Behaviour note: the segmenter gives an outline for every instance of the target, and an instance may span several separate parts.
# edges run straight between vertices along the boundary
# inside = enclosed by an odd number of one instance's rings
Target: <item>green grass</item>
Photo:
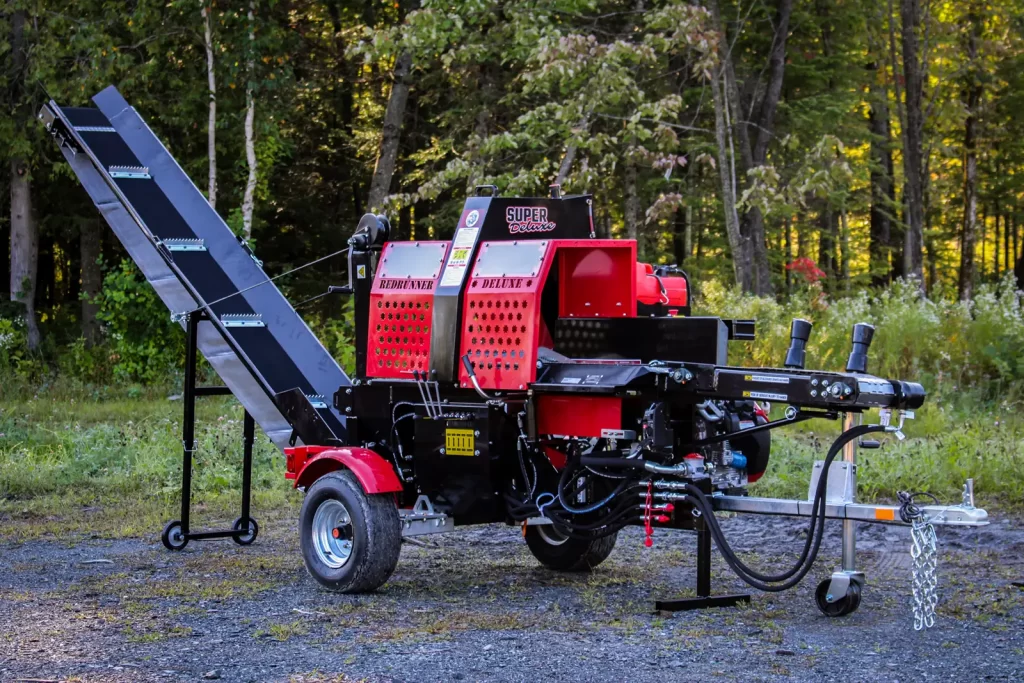
[[[951,405],[938,398],[918,411],[916,419],[905,423],[906,440],[901,441],[893,434],[881,435],[882,449],[858,451],[858,494],[862,501],[894,501],[898,490],[932,492],[944,502],[959,503],[963,484],[967,478],[974,477],[977,504],[1012,509],[1024,508],[1024,419],[1018,416],[1017,406],[990,406],[980,402],[963,401],[960,405]],[[812,421],[795,427],[774,432],[771,460],[767,474],[750,489],[753,495],[806,498],[811,462],[822,459],[839,430],[838,422]],[[865,415],[865,423],[877,422],[877,413]]]
[[[75,534],[114,538],[151,536],[165,521],[178,516],[181,456],[181,400],[170,400],[168,391],[110,387],[99,394],[76,387],[53,386],[0,403],[0,538],[15,539],[44,536],[67,539]],[[859,486],[862,501],[892,501],[897,490],[931,491],[945,501],[957,502],[964,479],[974,477],[978,503],[1012,510],[1024,507],[1024,425],[1015,403],[993,404],[960,396],[956,403],[933,398],[905,428],[908,440],[901,442],[889,434],[881,450],[860,450]],[[230,398],[212,397],[198,401],[197,440],[193,485],[196,518],[229,522],[236,516],[240,483],[242,409]],[[834,422],[816,421],[775,432],[771,465],[763,480],[752,487],[753,495],[805,497],[811,462],[821,458],[840,427]],[[255,445],[253,480],[255,508],[292,516],[301,498],[284,478],[284,458],[262,434]]]
[[[109,390],[97,400],[93,393],[58,387],[0,402],[0,538],[46,535],[65,536],[71,531],[106,537],[130,537],[148,535],[178,513],[181,471],[181,399],[171,400],[167,391]],[[233,519],[237,514],[241,476],[243,411],[233,399],[209,396],[198,401],[195,463],[193,476],[194,508],[205,517]],[[284,457],[261,433],[254,447],[253,474],[254,505],[257,509],[292,508],[299,500],[284,477]]]

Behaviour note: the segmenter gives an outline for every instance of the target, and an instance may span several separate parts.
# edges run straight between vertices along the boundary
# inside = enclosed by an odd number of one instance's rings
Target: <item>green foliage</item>
[[[176,500],[180,490],[181,462],[181,402],[137,388],[106,389],[96,394],[65,384],[38,391],[23,400],[4,401],[0,414],[0,517],[6,509],[19,511],[29,500],[56,497],[91,504],[104,500],[136,501],[142,492],[159,503]],[[242,411],[232,399],[208,398],[198,403],[195,465],[193,483],[197,503],[225,494],[236,495],[241,483]],[[262,435],[255,443],[252,482],[255,490],[287,491],[282,454]]]
[[[171,322],[165,306],[131,261],[126,260],[107,272],[100,297],[98,317],[105,325],[110,376],[117,381],[139,381],[145,383],[164,382],[176,372],[184,356],[184,337],[179,326]],[[106,369],[100,360],[80,347],[71,347],[83,364],[78,368],[91,378],[97,378],[92,373],[105,374]]]
[[[1024,375],[1024,293],[1017,290],[1010,275],[996,286],[983,285],[972,302],[931,301],[922,297],[914,285],[902,282],[873,296],[865,291],[846,298],[828,300],[812,289],[810,299],[795,297],[785,303],[740,294],[715,282],[705,284],[697,304],[701,311],[734,318],[753,318],[757,320],[757,342],[731,345],[731,363],[779,366],[788,347],[790,321],[798,316],[812,321],[815,325],[808,348],[808,367],[842,371],[847,359],[851,329],[856,322],[867,322],[877,327],[870,353],[869,371],[881,376],[913,379],[925,383],[929,391],[943,393],[966,392],[984,396],[1019,396]]]

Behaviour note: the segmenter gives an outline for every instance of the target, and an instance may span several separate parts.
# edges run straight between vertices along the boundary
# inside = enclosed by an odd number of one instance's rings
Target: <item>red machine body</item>
[[[689,305],[688,283],[685,277],[657,275],[654,267],[650,264],[637,262],[636,267],[636,277],[637,299],[641,304],[652,305],[661,304],[671,308],[682,309]]]

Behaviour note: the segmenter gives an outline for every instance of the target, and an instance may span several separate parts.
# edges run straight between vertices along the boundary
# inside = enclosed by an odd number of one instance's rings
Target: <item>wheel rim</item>
[[[548,544],[552,546],[561,546],[569,540],[569,536],[561,533],[554,529],[552,525],[538,525],[536,528],[539,536]]]
[[[319,560],[332,569],[337,569],[345,565],[351,556],[353,545],[353,528],[349,512],[343,503],[336,499],[327,499],[317,508],[312,525],[312,537],[314,549]]]
[[[235,522],[234,526],[234,530],[241,531],[243,530],[247,533],[241,534],[237,537],[239,541],[248,542],[254,539],[254,520],[248,518],[246,519],[240,519]]]
[[[174,545],[180,545],[184,539],[184,535],[180,527],[175,527],[170,531],[169,536],[170,541]]]

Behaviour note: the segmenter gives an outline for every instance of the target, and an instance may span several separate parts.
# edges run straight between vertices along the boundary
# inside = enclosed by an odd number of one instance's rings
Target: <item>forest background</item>
[[[171,477],[174,436],[160,449],[167,471],[141,472],[131,444],[154,439],[179,407],[154,407],[180,387],[184,337],[103,221],[35,116],[45,100],[82,107],[100,89],[115,83],[272,276],[341,249],[364,211],[388,214],[399,239],[446,239],[452,235],[464,199],[477,185],[494,184],[506,195],[542,195],[553,182],[569,193],[593,192],[600,236],[636,239],[644,261],[677,264],[689,273],[701,312],[759,318],[759,342],[735,345],[733,361],[779,365],[794,315],[815,320],[808,365],[841,370],[853,322],[877,324],[871,371],[925,382],[932,394],[911,463],[900,445],[868,483],[879,496],[896,476],[951,494],[972,473],[1011,506],[1024,496],[1024,422],[1017,417],[1024,387],[1024,234],[1024,2],[969,0],[448,0],[7,0],[0,5],[1,196],[11,198],[0,218],[0,299],[0,499],[58,491],[81,479]],[[339,359],[351,364],[351,321],[339,299],[324,296],[299,310]],[[344,259],[334,259],[279,281],[292,302],[305,301],[346,278]],[[769,486],[800,488],[783,470]],[[118,408],[69,408],[99,399]],[[154,418],[148,431],[124,422]],[[212,488],[235,483],[226,473]]]

